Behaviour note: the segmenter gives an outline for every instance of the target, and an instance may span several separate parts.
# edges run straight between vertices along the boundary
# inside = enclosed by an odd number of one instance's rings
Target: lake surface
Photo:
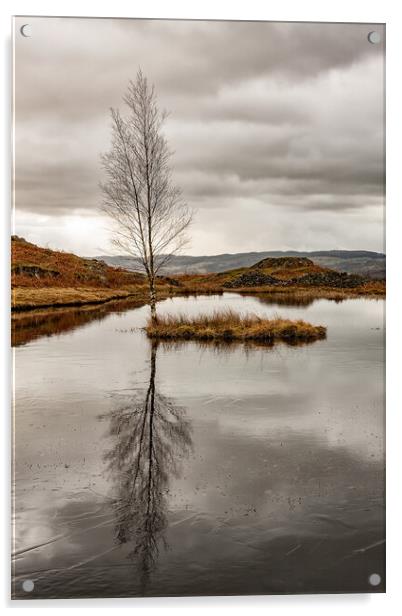
[[[241,312],[303,319],[327,327],[327,339],[300,346],[278,345],[272,348],[186,344],[152,346],[142,330],[149,308],[110,306],[83,319],[83,310],[71,313],[16,322],[15,381],[13,594],[14,598],[40,598],[350,592],[383,592],[385,587],[384,466],[384,301],[378,300],[317,301],[294,306],[229,293],[219,296],[176,298],[159,302],[159,313],[197,313],[230,307]],[[27,580],[34,581],[34,590],[26,593],[21,585]],[[375,587],[368,582],[373,573],[382,578]]]

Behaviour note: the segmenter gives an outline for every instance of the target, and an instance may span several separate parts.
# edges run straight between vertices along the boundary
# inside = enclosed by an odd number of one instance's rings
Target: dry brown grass
[[[123,289],[72,288],[49,287],[37,288],[33,288],[20,287],[12,289],[12,310],[25,310],[38,307],[59,306],[72,306],[84,304],[95,304],[116,299],[120,299],[136,295],[143,296],[136,287]]]
[[[269,319],[260,318],[256,315],[241,315],[229,310],[219,312],[215,312],[210,315],[199,315],[195,317],[188,317],[184,315],[174,315],[160,316],[156,325],[149,321],[146,328],[147,335],[151,338],[163,340],[217,340],[228,341],[232,340],[249,341],[258,341],[270,343],[280,340],[292,343],[296,341],[310,341],[326,337],[326,328],[322,326],[316,326],[300,320],[293,321],[281,318]]]
[[[146,285],[134,285],[118,289],[86,287],[51,287],[35,288],[19,287],[13,288],[11,292],[12,298],[12,311],[22,311],[39,308],[77,306],[95,304],[99,304],[110,301],[128,298],[133,298],[147,304],[149,297],[148,290]],[[176,288],[165,285],[157,288],[158,300],[168,297],[177,293]]]

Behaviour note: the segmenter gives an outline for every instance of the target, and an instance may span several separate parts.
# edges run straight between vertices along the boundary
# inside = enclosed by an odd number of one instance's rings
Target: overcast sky
[[[130,79],[134,79],[139,66],[156,87],[160,106],[170,112],[164,131],[174,152],[174,176],[188,202],[196,211],[187,254],[210,254],[264,250],[365,249],[383,251],[384,165],[384,43],[370,44],[366,36],[374,29],[386,37],[382,26],[367,25],[111,20],[63,18],[17,18],[16,23],[15,55],[16,163],[16,233],[33,242],[86,255],[112,254],[107,221],[100,212],[102,198],[98,185],[102,178],[99,155],[108,149],[110,137],[110,106],[124,108],[121,100]],[[23,23],[31,23],[31,38],[23,38],[18,31]]]

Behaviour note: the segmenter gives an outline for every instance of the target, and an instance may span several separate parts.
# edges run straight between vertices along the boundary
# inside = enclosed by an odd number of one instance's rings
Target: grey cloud
[[[139,65],[156,85],[161,105],[171,111],[165,130],[174,153],[174,173],[187,201],[199,209],[193,235],[203,237],[209,232],[202,212],[213,211],[227,227],[227,216],[235,208],[229,239],[221,238],[222,249],[238,250],[233,243],[244,223],[248,209],[268,208],[274,217],[303,215],[307,210],[319,216],[353,213],[352,225],[359,218],[360,229],[368,210],[381,212],[384,188],[383,118],[383,45],[369,45],[366,33],[375,28],[385,35],[383,26],[368,25],[107,20],[54,19],[33,18],[32,23],[33,36],[29,39],[16,38],[16,197],[18,210],[54,216],[83,212],[98,217],[101,198],[98,186],[101,176],[99,154],[108,148],[110,132],[109,106],[119,106],[129,79],[134,77]],[[332,227],[334,247],[342,245],[342,233],[352,237],[344,222]],[[377,249],[382,241],[382,229],[378,226],[378,239],[375,247],[372,221],[368,241]],[[316,226],[325,242],[329,236]]]
[[[22,174],[18,174],[16,180],[16,197],[17,207],[42,214],[59,215],[66,215],[74,211],[91,209],[95,211],[99,204],[98,186],[96,180],[98,172],[92,173],[90,168],[83,167],[73,161],[64,161],[48,162],[34,166]]]
[[[117,104],[129,78],[134,76],[139,64],[158,86],[161,98],[174,102],[177,108],[188,106],[188,100],[181,101],[180,96],[215,94],[223,85],[247,81],[257,76],[277,76],[295,81],[315,76],[323,71],[351,65],[366,57],[381,56],[382,47],[368,44],[366,38],[369,27],[365,25],[261,23],[112,20],[47,19],[37,18],[34,22],[32,40],[17,38],[17,103],[25,114],[40,113],[70,117],[80,120],[88,114],[100,112],[106,107]]]

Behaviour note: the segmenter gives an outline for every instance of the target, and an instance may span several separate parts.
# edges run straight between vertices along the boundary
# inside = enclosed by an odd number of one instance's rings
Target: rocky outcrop
[[[284,269],[296,269],[310,267],[314,267],[313,261],[308,258],[304,257],[272,257],[270,258],[266,258],[260,261],[253,266],[252,265],[252,269],[270,269],[274,268],[283,270]]]
[[[24,275],[30,277],[40,278],[44,278],[48,277],[53,278],[60,276],[60,272],[56,270],[51,269],[42,267],[38,265],[24,264],[18,264],[12,266],[12,273],[17,274]]]
[[[177,287],[182,286],[180,282],[177,280],[173,278],[166,276],[160,276],[159,275],[158,280],[165,282],[170,285],[173,286]]]
[[[236,277],[225,282],[222,287],[231,288],[275,286],[286,287],[316,287],[339,288],[357,288],[370,280],[360,275],[320,268],[309,259],[304,257],[282,257],[280,258],[266,258]]]

